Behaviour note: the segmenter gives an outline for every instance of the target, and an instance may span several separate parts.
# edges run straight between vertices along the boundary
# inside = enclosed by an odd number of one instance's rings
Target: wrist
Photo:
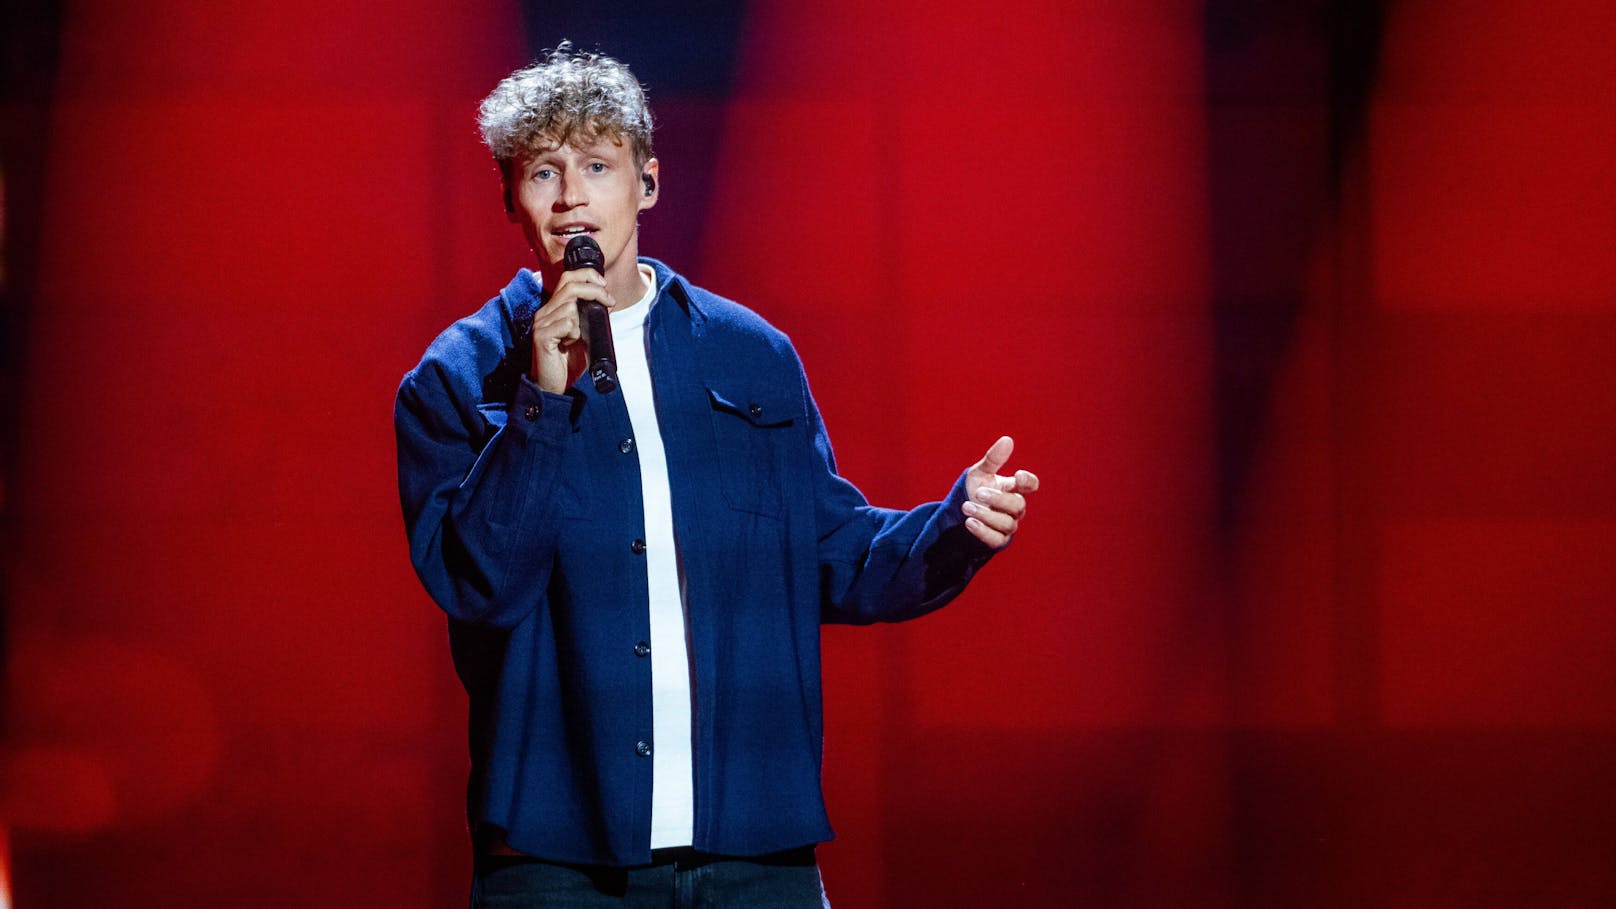
[[[551,374],[554,370],[547,370],[543,359],[536,346],[530,365],[528,376],[533,383],[542,391],[558,394],[564,393],[565,388],[564,380],[559,380]]]

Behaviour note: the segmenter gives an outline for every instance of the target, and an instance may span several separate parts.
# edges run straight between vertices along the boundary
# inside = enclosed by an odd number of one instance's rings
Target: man
[[[506,78],[482,104],[480,124],[501,172],[507,216],[521,228],[538,261],[537,275],[523,269],[497,297],[441,334],[401,384],[395,409],[401,494],[413,564],[427,590],[450,617],[451,650],[471,705],[469,811],[477,851],[474,902],[480,905],[655,905],[820,906],[824,900],[812,846],[832,837],[821,795],[820,622],[898,621],[941,607],[1014,533],[1038,479],[1026,470],[1000,476],[1013,444],[1001,437],[942,500],[905,512],[875,508],[835,472],[830,443],[788,338],[747,309],[694,286],[661,263],[638,257],[637,218],[657,202],[660,176],[643,89],[625,66],[607,57],[574,53],[564,44],[546,59]],[[602,393],[586,376],[579,301],[597,301],[609,308],[621,387]],[[564,270],[564,249],[579,234],[598,242],[605,267]]]

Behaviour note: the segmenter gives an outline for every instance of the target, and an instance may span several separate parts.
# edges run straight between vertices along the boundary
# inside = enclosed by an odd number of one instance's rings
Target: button
[[[753,418],[761,418],[763,414],[763,409],[761,405],[753,401],[748,407],[748,411]]]
[[[626,454],[630,453],[633,449],[634,445],[634,440],[630,437],[626,437],[618,443],[618,448],[621,453]]]
[[[524,414],[525,418],[530,421],[534,421],[539,418],[541,411],[540,405],[536,404],[530,404],[525,407]]]
[[[633,650],[634,654],[639,657],[645,657],[649,655],[651,651],[651,646],[646,642],[642,641],[635,644]]]
[[[641,539],[634,539],[630,545],[630,549],[634,554],[639,555],[644,553],[646,549],[646,543]]]
[[[647,741],[641,740],[636,743],[635,749],[637,754],[642,757],[649,757],[652,753],[652,745]]]

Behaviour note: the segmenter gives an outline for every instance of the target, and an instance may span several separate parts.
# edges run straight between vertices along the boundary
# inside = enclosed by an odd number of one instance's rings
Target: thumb
[[[996,474],[1010,459],[1013,449],[1013,439],[1008,436],[1001,436],[990,447],[974,468],[990,474]]]

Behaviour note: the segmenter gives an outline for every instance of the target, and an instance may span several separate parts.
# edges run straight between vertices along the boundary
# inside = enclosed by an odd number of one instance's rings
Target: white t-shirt
[[[651,849],[689,846],[693,841],[694,804],[693,793],[691,672],[686,614],[681,591],[666,458],[654,404],[644,327],[656,293],[655,273],[642,263],[639,267],[649,289],[634,305],[612,311],[610,317],[619,384],[630,417],[639,464],[644,507],[645,562],[648,579],[653,698],[653,779]]]

